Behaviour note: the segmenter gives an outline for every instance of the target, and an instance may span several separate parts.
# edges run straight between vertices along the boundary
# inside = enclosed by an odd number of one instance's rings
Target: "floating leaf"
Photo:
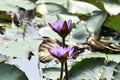
[[[119,80],[120,78],[120,62],[115,68],[113,75],[113,80]]]
[[[53,3],[44,3],[46,4],[41,4],[37,5],[36,10],[37,12],[43,15],[47,14],[52,15],[57,15],[55,14],[66,12],[66,10],[63,6]]]
[[[28,0],[4,0],[1,4],[0,2],[1,8],[0,6],[0,10],[5,11],[10,11],[17,12],[19,8],[19,7],[23,8],[27,10],[34,9],[35,8],[35,4],[31,2]]]
[[[104,58],[108,61],[113,61],[118,63],[119,61],[120,63],[120,59],[118,58],[120,58],[120,54],[111,54],[107,53],[109,54],[98,52],[90,52],[92,53],[85,54],[81,56],[80,56],[75,60],[80,61],[82,59],[88,58],[92,58],[93,56],[93,58],[98,57]]]
[[[36,40],[41,38],[41,37],[37,28],[32,22],[29,22],[23,21],[24,27],[24,39],[29,40]]]
[[[87,35],[87,31],[85,27],[84,28],[84,24],[83,26],[80,22],[79,24],[76,24],[76,27],[72,29],[71,33],[70,34],[70,39],[75,42],[79,43],[83,43],[86,42],[88,34]]]
[[[104,62],[105,60],[101,58],[91,58],[89,59],[85,59],[79,62],[73,66],[69,72],[69,79],[72,80],[99,80],[100,77],[102,72],[103,72],[104,69],[103,68],[105,64]]]
[[[67,0],[49,0],[39,1],[39,0],[35,3],[39,4],[40,3],[55,3],[61,5],[65,7],[67,7]]]
[[[70,20],[68,19],[72,20],[72,22],[76,23],[80,21],[80,19],[78,18],[79,17],[72,14],[58,14],[57,16],[58,20]]]
[[[103,72],[101,78],[100,76],[100,80],[105,80],[103,79],[108,80],[112,80],[113,78],[113,73],[115,66],[116,68],[117,63],[112,61],[108,62],[106,66],[104,71]]]
[[[43,69],[43,71],[42,75],[46,77],[47,78],[54,80],[57,80],[59,78],[60,74],[60,67],[50,67],[52,68],[47,68]]]
[[[0,64],[0,80],[28,80],[28,79],[25,74],[24,72],[23,72],[19,69],[13,65],[4,64]]]
[[[119,0],[103,0],[103,3],[106,10],[110,15],[116,15],[120,13],[120,4]]]
[[[105,11],[102,0],[86,0],[86,1],[87,2],[94,5],[100,9],[104,11]],[[85,1],[85,0],[82,0],[84,1]]]
[[[23,21],[24,29],[21,27],[17,27],[14,25],[12,25],[12,28],[6,28],[5,34],[4,35],[0,35],[1,39],[8,40],[14,40],[18,39],[19,41],[19,39],[23,39],[23,38],[27,40],[36,40],[41,38],[41,37],[38,30],[36,26],[33,26],[35,25],[31,22],[27,22]]]
[[[110,28],[118,32],[120,32],[120,15],[115,15],[117,16],[112,16],[108,17],[104,24],[106,26],[109,28]]]
[[[42,40],[28,40],[30,41],[26,40],[21,40],[19,41],[11,41],[8,43],[1,46],[0,47],[0,52],[3,56],[4,55],[12,57],[23,57],[28,58],[29,57],[29,53],[31,52],[35,54],[38,52],[38,48]]]
[[[94,11],[100,11],[100,9],[93,5],[86,2],[80,1],[69,0],[68,3],[68,11],[72,13],[80,14],[84,14],[91,13]]]
[[[102,25],[107,15],[103,13],[101,14],[94,15],[90,17],[84,21],[80,22],[77,24],[76,25],[75,29],[74,27],[70,35],[70,38],[74,41],[80,43],[78,42],[82,43],[86,42],[87,38],[90,36],[95,39],[98,39],[98,36],[101,29],[101,25]]]
[[[7,56],[4,56],[0,54],[0,63],[4,63],[8,58]]]
[[[40,74],[41,68],[38,67],[43,65],[39,64],[38,56],[36,53],[35,55],[31,55],[31,58],[30,59],[24,58],[14,58],[16,59],[12,58],[9,58],[6,62],[6,63],[11,65],[15,65],[21,70],[25,73],[29,80],[38,80],[42,80],[42,77]],[[24,80],[24,79],[23,78],[23,80]],[[41,78],[41,79],[40,79],[40,78]]]

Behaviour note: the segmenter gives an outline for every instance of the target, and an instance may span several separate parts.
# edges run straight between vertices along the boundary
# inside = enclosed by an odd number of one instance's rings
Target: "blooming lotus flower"
[[[58,46],[57,47],[53,47],[49,49],[48,50],[52,56],[53,56],[59,60],[61,62],[65,62],[68,58],[72,58],[73,57],[75,53],[74,52],[74,48],[70,47],[63,47],[65,48]]]
[[[58,21],[54,23],[49,23],[50,27],[56,32],[63,38],[64,38],[71,32],[72,26],[71,28],[72,22],[72,20],[67,20],[69,21]]]

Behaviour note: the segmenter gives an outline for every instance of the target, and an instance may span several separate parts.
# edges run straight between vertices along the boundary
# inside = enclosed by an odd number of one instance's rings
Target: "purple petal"
[[[55,58],[62,59],[64,57],[65,58],[66,57],[66,60],[68,58],[72,58],[74,55],[74,48],[70,47],[62,48],[64,47],[56,46],[58,47],[53,47],[49,49],[48,50],[52,56],[57,57]],[[64,56],[66,55],[64,54],[68,54],[69,55]]]
[[[71,31],[72,20],[68,20],[67,22],[66,20],[69,31]]]
[[[56,48],[53,47],[53,48],[48,49],[48,50],[52,56],[56,57],[57,58],[58,58],[58,54],[57,53]]]
[[[65,21],[58,21],[54,23],[49,23],[50,27],[55,31],[59,33],[60,33],[62,26],[64,22]]]
[[[74,48],[70,47],[68,47],[69,54],[68,58],[72,58],[74,55]]]
[[[64,50],[62,47],[56,46],[58,47],[53,47],[47,50],[50,52],[51,56],[52,55],[57,58],[61,58],[63,56],[65,51]]]
[[[17,14],[20,21],[23,17],[23,13],[24,15],[23,11],[19,11]]]
[[[51,28],[56,32],[58,32],[60,31],[56,29],[53,23],[48,23]]]

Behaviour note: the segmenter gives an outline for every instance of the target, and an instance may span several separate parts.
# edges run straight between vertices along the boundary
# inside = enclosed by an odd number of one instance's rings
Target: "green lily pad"
[[[1,7],[0,6],[0,10],[5,11],[10,11],[17,12],[19,8],[20,7],[25,9],[28,10],[34,9],[36,5],[28,0],[4,0],[4,1],[0,3]]]
[[[59,78],[60,74],[60,68],[58,67],[50,67],[52,68],[47,68],[43,69],[43,71],[42,75],[49,79],[56,80]]]
[[[112,16],[108,17],[104,24],[106,26],[109,28],[110,28],[118,32],[120,32],[120,15],[115,15],[117,16]]]
[[[120,13],[120,4],[119,0],[103,0],[104,7],[109,14],[112,15],[116,15]]]
[[[36,11],[42,15],[47,15],[45,14],[53,15],[57,15],[55,14],[66,12],[66,9],[62,6],[58,4],[52,3],[44,3],[40,4],[37,4]]]
[[[69,0],[68,3],[68,11],[72,13],[81,14],[85,14],[92,13],[94,11],[100,11],[100,9],[93,5],[86,2],[80,1]]]
[[[14,65],[4,64],[0,64],[0,80],[28,80],[28,79],[25,74],[24,72],[23,72],[15,66]]]
[[[105,64],[104,61],[106,60],[102,58],[88,58],[90,59],[85,59],[79,62],[73,66],[69,72],[69,80],[99,80],[100,77],[102,72],[103,72],[104,68],[103,68]]]
[[[72,29],[70,36],[71,40],[72,40],[78,43],[85,43],[89,35],[91,35],[92,38],[97,39],[98,39],[99,33],[101,29],[101,26],[106,18],[107,15],[103,13],[101,14],[94,15],[85,20],[80,22],[77,24],[76,23],[76,27]],[[91,34],[88,33],[91,32]]]
[[[11,41],[8,43],[1,46],[0,47],[0,52],[3,56],[4,55],[12,57],[21,57],[28,58],[29,57],[29,53],[31,52],[35,54],[37,54],[39,46],[42,41],[43,40],[20,40],[18,41]]]
[[[120,78],[120,62],[115,68],[113,75],[113,80],[119,80]]]

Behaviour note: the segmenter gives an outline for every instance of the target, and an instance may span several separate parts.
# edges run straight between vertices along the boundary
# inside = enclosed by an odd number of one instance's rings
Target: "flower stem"
[[[64,48],[65,46],[65,38],[62,38],[62,44]]]
[[[65,61],[65,72],[66,78],[65,76],[66,80],[68,80],[68,70],[67,61]],[[62,43],[64,48],[66,46],[65,43],[65,38],[62,38]]]
[[[61,69],[60,76],[60,80],[62,80],[63,74],[63,68],[64,64],[65,63],[61,62]]]
[[[66,78],[65,76],[66,80],[68,80],[68,71],[67,60],[65,63],[65,72]]]

